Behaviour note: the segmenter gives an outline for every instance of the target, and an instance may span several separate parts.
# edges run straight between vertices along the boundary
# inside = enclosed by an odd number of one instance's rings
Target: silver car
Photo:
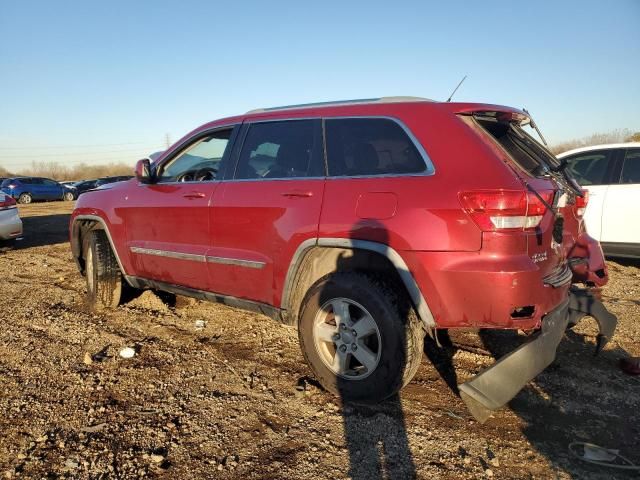
[[[15,200],[11,197],[1,192],[0,193],[0,240],[11,240],[21,236],[23,231],[22,222],[19,215]]]

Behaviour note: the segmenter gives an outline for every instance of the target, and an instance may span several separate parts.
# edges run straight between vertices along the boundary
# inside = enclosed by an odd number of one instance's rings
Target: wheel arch
[[[432,336],[436,325],[431,311],[414,278],[399,253],[387,245],[370,241],[345,238],[316,238],[307,240],[300,245],[293,256],[286,276],[281,299],[281,307],[284,311],[287,323],[294,325],[297,321],[298,315],[307,291],[317,281],[328,274],[340,271],[360,271],[391,274],[394,282],[404,288],[427,332]]]
[[[101,230],[105,231],[107,237],[121,272],[126,279],[127,277],[126,272],[114,244],[113,239],[106,221],[99,216],[95,215],[79,215],[74,218],[71,226],[70,239],[72,253],[80,272],[84,275],[85,271],[85,267],[82,247],[87,234],[93,230]]]

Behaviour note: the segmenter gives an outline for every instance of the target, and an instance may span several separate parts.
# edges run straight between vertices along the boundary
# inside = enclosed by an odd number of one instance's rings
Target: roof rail
[[[333,101],[299,104],[275,107],[261,108],[248,111],[246,114],[251,114],[283,110],[322,107],[362,104],[381,103],[423,102],[432,102],[433,100],[427,98],[411,96],[390,96],[387,97]]]

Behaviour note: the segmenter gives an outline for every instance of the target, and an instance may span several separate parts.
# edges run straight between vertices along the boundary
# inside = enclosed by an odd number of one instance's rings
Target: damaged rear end
[[[524,321],[522,329],[532,329],[531,340],[500,359],[493,365],[459,386],[461,397],[477,420],[484,423],[494,410],[501,408],[555,359],[557,347],[568,327],[574,325],[585,315],[596,319],[600,328],[597,344],[598,352],[614,334],[617,318],[607,311],[598,296],[598,288],[608,281],[607,269],[599,243],[588,235],[582,218],[588,198],[558,160],[528,130],[532,127],[539,135],[539,130],[526,112],[505,108],[485,110],[469,107],[458,112],[462,120],[479,135],[496,156],[511,169],[522,185],[522,190],[462,192],[460,196],[462,207],[483,232],[483,248],[497,236],[510,236],[524,243],[535,273],[535,280],[531,287],[531,297],[526,304],[515,306],[513,315]]]

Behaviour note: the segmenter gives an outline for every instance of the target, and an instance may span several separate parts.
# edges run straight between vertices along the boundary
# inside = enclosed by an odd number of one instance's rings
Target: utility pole
[[[166,149],[170,149],[169,148],[171,145],[170,137],[169,133],[166,133],[165,136],[165,141]]]

